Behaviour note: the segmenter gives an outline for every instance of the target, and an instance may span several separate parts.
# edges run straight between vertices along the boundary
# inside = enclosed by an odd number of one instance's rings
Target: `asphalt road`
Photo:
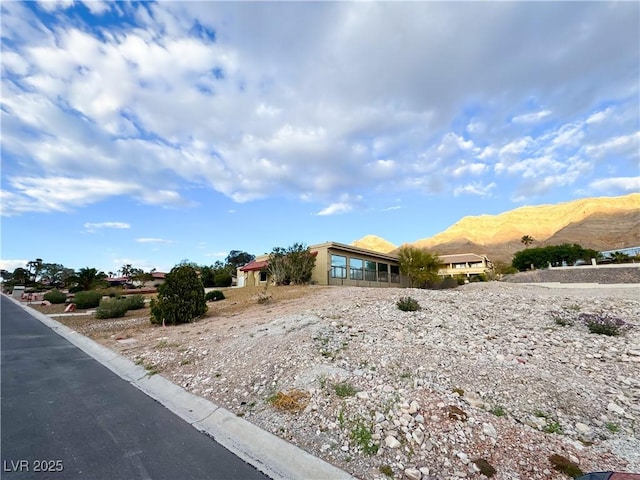
[[[103,479],[107,480],[160,479],[174,480],[183,479],[264,479],[268,478],[105,367],[34,318],[15,304],[3,297],[1,301],[0,329],[1,367],[1,475],[2,479]]]

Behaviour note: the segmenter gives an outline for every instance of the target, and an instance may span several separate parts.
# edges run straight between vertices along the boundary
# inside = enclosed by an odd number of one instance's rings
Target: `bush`
[[[416,311],[421,309],[420,305],[416,300],[411,297],[407,296],[408,297],[403,297],[397,302],[397,306],[400,310],[405,311]]]
[[[624,330],[628,329],[629,325],[623,320],[617,317],[615,317],[607,313],[580,313],[578,316],[578,320],[582,321],[588,328],[591,333],[602,334],[610,336],[614,336],[622,334]]]
[[[203,284],[194,268],[188,265],[180,265],[175,267],[166,275],[165,282],[159,287],[157,299],[151,301],[151,322],[157,324],[165,323],[172,324],[188,323],[202,315],[207,311]]]
[[[102,292],[103,296],[107,296],[111,298],[115,298],[121,296],[123,288],[106,288],[108,289],[103,289]]]
[[[75,294],[73,301],[78,309],[82,309],[93,308],[98,307],[102,298],[101,292],[95,291],[80,291]]]
[[[84,290],[82,286],[78,285],[71,287],[68,289],[69,293],[74,294],[80,292]]]
[[[125,300],[128,304],[128,310],[136,310],[140,309],[145,308],[145,299],[143,295],[139,294],[134,294],[136,295],[131,295],[125,298]]]
[[[128,299],[122,298],[109,298],[101,301],[99,307],[97,308],[95,316],[99,319],[115,318],[119,318],[125,315],[129,308],[129,303]]]
[[[232,276],[226,273],[221,273],[214,276],[214,286],[219,287],[230,287],[232,284]]]
[[[223,292],[216,290],[208,292],[205,296],[205,300],[208,301],[214,301],[221,300],[225,299]]]
[[[573,314],[564,310],[559,311],[550,313],[551,317],[557,325],[564,326],[570,326],[574,325],[574,321]]]
[[[448,277],[431,284],[431,285],[427,284],[428,288],[437,290],[444,289],[456,288],[460,285],[457,279]]]
[[[52,304],[61,304],[65,302],[67,297],[66,294],[56,289],[50,291],[43,296],[43,299],[48,301]]]

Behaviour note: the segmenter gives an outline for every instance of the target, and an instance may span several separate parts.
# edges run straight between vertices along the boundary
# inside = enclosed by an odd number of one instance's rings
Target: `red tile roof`
[[[240,268],[240,271],[246,272],[247,271],[258,271],[268,266],[268,260],[264,260],[262,261],[253,261]]]

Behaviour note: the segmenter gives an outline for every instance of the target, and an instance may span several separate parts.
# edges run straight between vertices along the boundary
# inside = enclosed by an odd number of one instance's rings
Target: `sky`
[[[116,272],[123,264],[166,272],[183,259],[209,266],[235,249],[258,255],[299,242],[311,245],[328,241],[347,243],[372,233],[398,245],[434,235],[468,215],[496,214],[526,205],[558,203],[591,196],[617,196],[640,191],[640,4],[636,2],[158,2],[64,2],[1,2],[1,184],[2,267],[11,270],[37,258],[76,269],[87,267]]]

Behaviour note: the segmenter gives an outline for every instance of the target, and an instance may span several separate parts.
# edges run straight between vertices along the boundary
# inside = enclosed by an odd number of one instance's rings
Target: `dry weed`
[[[270,403],[277,409],[292,412],[297,412],[305,409],[309,402],[310,396],[308,392],[297,390],[290,390],[289,392],[285,393],[279,391],[276,394],[269,398]]]

